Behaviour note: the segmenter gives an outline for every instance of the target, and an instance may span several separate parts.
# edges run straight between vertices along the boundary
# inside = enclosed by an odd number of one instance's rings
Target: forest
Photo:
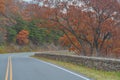
[[[58,47],[60,47],[56,49],[67,49],[70,51],[74,52],[78,55],[89,56],[111,57],[120,57],[120,1],[118,0],[34,0],[26,2],[27,1],[21,0],[0,0],[0,53],[7,52],[31,51],[33,51],[38,48],[38,49],[51,47],[50,45],[54,46],[54,48]]]

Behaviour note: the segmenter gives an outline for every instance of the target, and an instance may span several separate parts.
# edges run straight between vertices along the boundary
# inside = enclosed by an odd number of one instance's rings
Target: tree
[[[5,12],[5,0],[0,0],[0,15],[3,15]]]
[[[16,42],[16,38],[17,32],[16,30],[12,28],[8,28],[7,31],[7,42],[10,43],[15,43]]]
[[[30,43],[29,42],[28,35],[29,37],[29,32],[27,30],[23,30],[19,32],[17,36],[17,40],[18,44],[23,45]]]
[[[11,41],[12,38],[12,41],[14,36],[15,36],[16,32],[17,31],[12,30],[12,27],[10,30],[10,27],[16,24],[16,18],[18,18],[19,12],[17,4],[18,4],[18,1],[14,0],[0,0],[0,30],[1,30],[3,31],[0,31],[1,33],[0,32],[2,42],[6,43],[5,42],[6,40]],[[7,36],[11,36],[11,38],[10,37]],[[7,37],[9,38],[6,38]]]
[[[119,5],[120,5],[117,0],[106,0],[108,1],[102,0],[73,0],[69,1],[63,0],[65,1],[59,0],[45,0],[45,2],[43,2],[43,8],[45,8],[43,12],[44,12],[44,20],[46,20],[46,22],[44,23],[39,23],[42,25],[48,25],[54,28],[56,27],[60,30],[64,32],[65,36],[63,37],[68,39],[65,40],[69,41],[71,47],[75,49],[78,54],[87,55],[90,53],[89,55],[103,56],[106,53],[108,53],[108,48],[112,47],[113,43],[113,39],[118,37],[118,35],[116,33],[119,31],[116,29],[120,28],[115,24],[119,23],[119,20],[115,17],[118,16],[119,16]],[[40,1],[38,0],[37,0],[38,2]],[[81,4],[81,5],[79,4],[80,2]],[[36,14],[38,14],[37,11]],[[52,26],[55,25],[57,26]]]
[[[41,28],[37,26],[36,25],[34,21],[33,21],[29,23],[28,26],[30,34],[29,33],[29,38],[33,44],[40,46],[38,45],[44,45],[46,43],[55,43],[56,44],[57,43],[59,38],[60,38],[62,34],[61,31],[53,30],[49,30],[51,29],[45,28],[46,27]]]

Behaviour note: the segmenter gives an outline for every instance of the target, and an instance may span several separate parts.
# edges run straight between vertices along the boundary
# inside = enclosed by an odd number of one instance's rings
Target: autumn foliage
[[[5,12],[5,0],[0,0],[0,14],[4,14]]]
[[[30,43],[29,42],[28,35],[29,37],[29,32],[27,30],[23,30],[19,32],[16,39],[17,39],[18,44],[23,45]]]
[[[6,26],[17,24],[17,18],[23,18],[20,20],[24,20],[21,24],[22,27],[26,20],[26,22],[32,22],[33,20],[34,24],[33,25],[29,24],[30,28],[36,30],[38,27],[53,30],[57,30],[62,32],[64,34],[60,37],[59,41],[63,46],[67,46],[69,49],[69,51],[74,51],[77,55],[92,56],[119,57],[120,55],[120,5],[120,1],[118,0],[33,0],[30,4],[23,1],[7,0],[0,0],[0,14],[5,17],[5,21],[0,23],[5,23],[9,24]],[[24,44],[28,44],[29,42],[28,35],[35,44],[38,44],[38,41],[41,40],[40,35],[36,35],[37,31],[28,30],[30,31],[29,33],[27,30],[23,30],[20,26],[20,30],[19,28],[14,28],[16,29],[17,37],[16,37],[18,44],[22,45]],[[34,36],[38,37],[35,40]],[[37,28],[36,29],[33,27],[37,26]],[[28,24],[24,26],[28,26]],[[19,21],[18,24],[19,26]]]
[[[46,26],[59,29],[59,30],[63,31],[64,35],[60,38],[61,43],[65,46],[68,46],[70,51],[72,51],[77,52],[75,53],[79,55],[96,56],[113,56],[118,55],[120,56],[119,50],[120,46],[119,42],[120,38],[119,36],[120,32],[119,33],[120,29],[119,23],[120,23],[119,17],[120,17],[119,13],[120,13],[119,8],[120,10],[120,2],[119,4],[118,0],[73,0],[69,1],[55,0],[37,0],[35,1],[42,2],[43,2],[43,7],[36,6],[34,6],[39,8],[33,9],[35,12],[34,20],[35,19],[37,19],[37,17],[45,22],[39,23],[37,23],[41,26]],[[40,11],[45,13],[42,16],[38,15]],[[37,12],[38,11],[39,9],[39,12]]]

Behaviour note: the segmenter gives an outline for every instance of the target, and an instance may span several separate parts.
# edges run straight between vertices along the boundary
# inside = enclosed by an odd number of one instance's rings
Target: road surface
[[[29,56],[35,54],[33,53],[21,53],[17,54],[0,54],[0,80],[91,80],[85,77],[70,71],[63,68],[57,66],[50,63],[49,63],[39,60],[29,57]]]

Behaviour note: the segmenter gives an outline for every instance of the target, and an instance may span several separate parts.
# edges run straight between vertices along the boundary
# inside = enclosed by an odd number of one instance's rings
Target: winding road
[[[19,53],[15,54],[16,53],[12,54],[0,54],[0,80],[91,80],[83,76],[70,71],[63,68],[50,63],[39,60],[29,57],[30,56],[35,54],[33,53]]]

